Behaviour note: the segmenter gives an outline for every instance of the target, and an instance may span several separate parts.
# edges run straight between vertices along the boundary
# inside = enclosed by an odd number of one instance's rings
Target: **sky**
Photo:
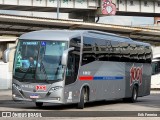
[[[144,26],[153,25],[154,23],[154,18],[152,17],[139,17],[123,16],[107,16],[103,17],[100,17],[100,19],[98,23],[113,24],[120,25],[135,26]],[[42,17],[51,18],[56,18],[57,16],[57,14],[56,13],[38,12],[28,12],[8,10],[0,10],[0,13],[9,14],[19,15],[32,16]],[[64,13],[62,13],[58,16],[60,16],[60,19],[68,19],[68,14]]]

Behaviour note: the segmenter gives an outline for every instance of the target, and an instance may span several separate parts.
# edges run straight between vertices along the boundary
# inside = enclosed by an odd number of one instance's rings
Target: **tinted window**
[[[130,45],[127,43],[124,42],[120,43],[121,56],[120,61],[123,62],[130,62]]]
[[[134,44],[130,44],[130,62],[137,62],[138,60],[138,53],[136,47],[136,45]]]
[[[140,45],[139,47],[139,51],[138,53],[139,55],[138,56],[140,64],[141,63],[145,63],[145,55],[144,46]]]
[[[106,40],[95,38],[94,37],[95,47],[96,48],[95,55],[95,60],[103,61],[107,61],[108,60],[108,56],[105,54],[107,54],[107,50],[105,49],[107,49],[106,42],[107,44]]]
[[[119,61],[120,59],[120,51],[121,53],[120,49],[119,42],[115,41],[111,41],[111,46],[110,50],[109,61]]]
[[[97,47],[96,49],[95,41],[95,39],[90,37],[84,37],[83,40],[83,49],[82,53],[83,51],[82,56],[82,65],[87,64],[91,62],[95,61],[96,57],[95,54],[97,48],[98,49]]]
[[[150,47],[148,46],[134,44],[132,41],[127,38],[115,37],[107,36],[106,39],[99,38],[85,37],[84,36],[83,48],[83,52],[82,65],[87,64],[96,60],[103,61],[107,61],[132,62],[143,63],[147,62],[151,62],[152,52]],[[118,41],[115,41],[116,40]]]
[[[147,46],[145,46],[145,58],[147,63],[151,63],[152,59],[152,52],[151,47]]]
[[[75,49],[73,51],[69,52],[68,59],[68,63],[66,73],[66,80],[65,84],[67,85],[75,82],[77,78],[79,66],[80,56],[81,41],[80,37],[76,37],[78,38],[74,38],[70,40],[70,44],[69,47],[74,47]]]

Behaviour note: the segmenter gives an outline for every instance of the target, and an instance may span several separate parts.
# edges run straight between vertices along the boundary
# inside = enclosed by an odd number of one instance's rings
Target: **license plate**
[[[31,96],[30,94],[30,98],[38,98],[40,97],[36,94],[32,94]]]

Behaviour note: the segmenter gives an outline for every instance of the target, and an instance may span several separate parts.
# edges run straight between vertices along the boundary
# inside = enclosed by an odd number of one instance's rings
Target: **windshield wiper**
[[[25,73],[22,78],[22,80],[23,82],[25,78],[28,73],[28,72],[30,69],[32,65],[30,65]]]
[[[41,62],[40,67],[41,68],[42,65],[42,69],[45,76],[45,80],[48,84],[49,83],[48,79],[44,65],[42,61],[42,58],[40,64]],[[40,70],[40,71],[41,71],[42,70]]]

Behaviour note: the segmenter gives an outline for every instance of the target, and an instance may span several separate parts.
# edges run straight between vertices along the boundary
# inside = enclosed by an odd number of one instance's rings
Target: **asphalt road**
[[[138,101],[135,103],[126,103],[121,100],[105,101],[94,102],[85,104],[85,108],[81,110],[76,108],[77,106],[76,104],[66,105],[56,105],[47,103],[46,102],[42,108],[37,108],[33,102],[16,102],[12,101],[11,95],[11,91],[0,91],[0,111],[10,111],[29,112],[40,112],[40,114],[43,110],[45,114],[50,116],[50,118],[45,118],[47,119],[51,119],[51,116],[54,116],[55,113],[59,119],[62,119],[62,117],[63,115],[66,116],[68,115],[68,117],[63,119],[71,119],[70,117],[73,117],[74,120],[75,116],[78,120],[79,116],[81,119],[87,119],[84,117],[80,117],[82,114],[82,116],[87,114],[91,117],[87,118],[92,120],[97,119],[95,120],[99,119],[96,117],[103,117],[100,119],[105,119],[103,115],[105,114],[106,115],[110,113],[108,112],[111,112],[111,116],[118,115],[123,116],[127,119],[126,117],[134,117],[135,114],[138,116],[136,117],[140,117],[140,116],[137,115],[137,113],[134,114],[131,114],[135,112],[140,111],[140,113],[139,115],[142,115],[146,113],[151,114],[149,113],[154,113],[154,111],[160,111],[160,91],[156,92],[151,92],[151,95],[139,98],[138,97]],[[123,111],[127,111],[126,112],[127,115],[128,113],[128,116],[125,116]],[[121,117],[115,117],[113,118],[120,119],[121,119]],[[144,118],[146,119],[146,116],[141,117],[141,119]],[[156,117],[155,117],[153,118],[156,119],[160,119]],[[120,111],[122,111],[123,112],[117,113]],[[150,119],[149,116],[147,119]],[[105,113],[103,112],[108,111]],[[74,112],[74,116],[73,114]],[[160,113],[159,116],[160,117]],[[93,118],[92,116],[93,114]]]

